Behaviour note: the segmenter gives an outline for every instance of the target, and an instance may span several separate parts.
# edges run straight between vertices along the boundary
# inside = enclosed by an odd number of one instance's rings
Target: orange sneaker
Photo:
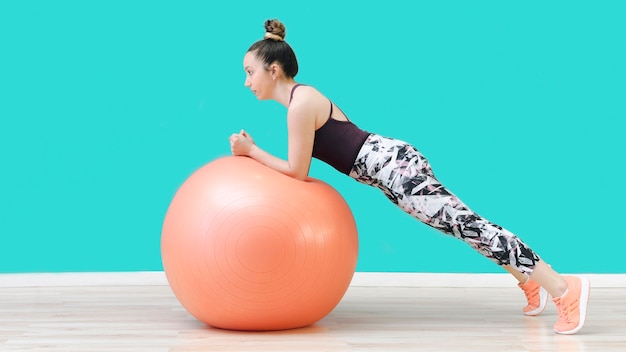
[[[552,329],[557,333],[562,334],[574,334],[580,330],[583,326],[585,321],[588,301],[590,290],[589,279],[570,276],[566,276],[565,279],[568,285],[568,289],[562,297],[552,298],[557,308],[559,319]]]
[[[548,295],[547,291],[536,282],[529,278],[524,284],[519,283],[518,286],[523,290],[525,295],[527,299],[528,304],[523,309],[523,313],[528,316],[534,316],[540,314],[545,309],[548,299]]]

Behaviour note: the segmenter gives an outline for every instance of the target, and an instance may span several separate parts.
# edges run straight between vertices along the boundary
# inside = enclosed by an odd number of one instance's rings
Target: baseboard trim
[[[99,272],[77,273],[46,273],[0,274],[0,288],[17,287],[56,287],[89,286],[139,286],[150,285],[157,286],[168,285],[167,279],[164,272],[160,271],[148,272]],[[508,274],[438,273],[406,273],[384,272],[356,272],[350,286],[362,287],[510,287],[516,284],[515,279]],[[574,274],[588,277],[594,287],[615,288],[626,288],[626,274]]]
[[[472,287],[510,287],[517,284],[517,280],[510,275],[505,273],[491,274],[486,273],[482,274],[468,273],[400,273],[358,272],[354,276],[351,285],[356,286],[374,287],[378,286],[393,287],[449,287],[453,288]],[[591,282],[594,287],[615,288],[626,288],[626,274],[570,274],[574,275],[587,277]]]
[[[52,273],[30,273],[8,274],[0,274],[0,287],[69,287],[100,286],[120,286],[169,285],[163,271],[144,271],[142,272],[74,272]]]

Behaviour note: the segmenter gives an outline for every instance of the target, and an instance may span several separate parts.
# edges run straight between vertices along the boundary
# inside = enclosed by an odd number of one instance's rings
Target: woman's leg
[[[380,188],[390,200],[409,214],[428,225],[462,240],[482,254],[510,272],[522,283],[526,275],[543,287],[553,296],[559,312],[559,320],[553,328],[557,333],[570,334],[577,332],[584,325],[589,289],[588,281],[571,277],[565,279],[544,262],[540,260],[539,256],[516,236],[507,230],[480,217],[443,186],[436,178],[427,160],[415,148],[404,142],[376,135],[372,135],[367,139],[358,155],[350,175],[358,181]]]
[[[407,213],[428,225],[462,240],[483,255],[501,266],[510,266],[520,273],[530,275],[539,261],[538,255],[534,252],[514,234],[503,228],[484,219],[474,212],[437,180],[427,160],[415,148],[404,142],[378,136],[371,136],[365,143],[355,163],[351,176],[360,181],[380,188],[390,200]]]
[[[552,297],[561,297],[567,290],[567,283],[564,278],[543,261],[540,261],[535,267],[530,277],[533,280],[538,283],[548,291]]]
[[[538,283],[543,287],[554,297],[559,297],[563,295],[568,287],[563,277],[554,270],[541,259],[535,266],[534,270],[530,276],[520,272],[510,265],[504,265],[503,268],[518,280],[520,284],[526,283],[529,278]]]
[[[530,276],[517,270],[513,267],[510,265],[504,265],[503,268],[513,276],[517,279],[520,284],[523,284],[527,282]]]

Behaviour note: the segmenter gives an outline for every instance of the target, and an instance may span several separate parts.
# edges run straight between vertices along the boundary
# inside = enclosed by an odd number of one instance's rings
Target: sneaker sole
[[[581,282],[581,294],[579,304],[579,323],[574,329],[566,331],[560,331],[554,330],[556,333],[569,335],[574,334],[580,330],[583,326],[585,322],[587,310],[587,306],[590,293],[590,284],[588,278],[580,278]]]
[[[538,315],[544,311],[547,305],[548,297],[548,292],[542,287],[540,287],[540,295],[539,293],[540,299],[540,303],[539,307],[534,310],[528,312],[524,312],[524,315],[529,316],[534,316]]]

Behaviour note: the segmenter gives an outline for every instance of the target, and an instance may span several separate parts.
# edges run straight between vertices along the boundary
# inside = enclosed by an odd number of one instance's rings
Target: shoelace
[[[556,305],[559,319],[559,321],[561,321],[570,322],[574,320],[570,318],[573,312],[572,311],[572,306],[570,305],[566,305],[561,298],[554,301],[555,305]]]
[[[537,297],[538,291],[537,289],[523,289],[524,292],[528,302],[530,303],[528,304],[534,303],[533,300],[533,299],[536,295]]]

